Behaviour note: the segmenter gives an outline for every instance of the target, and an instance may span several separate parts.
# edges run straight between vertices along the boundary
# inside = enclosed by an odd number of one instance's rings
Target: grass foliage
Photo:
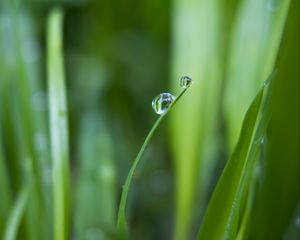
[[[299,239],[300,200],[299,175],[299,0],[238,0],[222,1],[214,0],[120,1],[72,0],[64,1],[2,0],[0,5],[0,237],[6,240],[75,239],[98,240],[128,239],[269,240],[279,239],[292,240]],[[152,97],[168,88],[177,93],[179,86],[178,78],[183,75],[191,76],[193,83],[188,91],[182,90],[171,107],[176,106],[170,113],[168,121],[162,121],[164,114],[156,119],[151,107]],[[143,144],[144,135],[155,121]],[[132,163],[138,148],[140,153]],[[154,139],[150,140],[159,125]]]

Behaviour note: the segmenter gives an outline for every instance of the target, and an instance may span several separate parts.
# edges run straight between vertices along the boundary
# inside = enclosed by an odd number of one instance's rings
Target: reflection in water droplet
[[[186,88],[187,88],[191,85],[192,81],[192,79],[190,77],[186,76],[182,76],[180,79],[180,86],[185,89]]]
[[[175,99],[175,98],[172,94],[168,93],[162,93],[155,97],[152,102],[152,106],[155,112],[156,113],[160,115],[161,115],[167,112],[171,104]]]

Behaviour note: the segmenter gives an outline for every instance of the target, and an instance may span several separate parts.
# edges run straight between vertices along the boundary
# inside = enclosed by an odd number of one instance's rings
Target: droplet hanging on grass
[[[175,98],[172,94],[168,93],[162,93],[158,95],[158,96],[154,98],[152,102],[152,106],[155,112],[156,113],[160,115],[161,115],[167,112],[170,106],[175,99]]]
[[[192,78],[191,78],[187,76],[182,76],[180,79],[180,86],[185,89],[189,87],[190,86],[192,82]]]

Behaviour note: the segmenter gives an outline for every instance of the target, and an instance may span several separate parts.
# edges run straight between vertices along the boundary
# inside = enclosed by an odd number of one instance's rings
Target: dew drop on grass
[[[266,136],[262,136],[258,138],[254,143],[256,144],[265,145],[267,141]]]
[[[162,93],[155,97],[152,102],[152,106],[155,112],[156,113],[160,115],[161,115],[167,112],[171,104],[175,99],[175,98],[172,94],[168,93]]]
[[[263,82],[263,86],[266,87],[268,86],[269,82],[268,80],[267,80]]]
[[[182,76],[180,79],[180,86],[185,89],[189,87],[191,85],[192,81],[192,79],[190,77],[186,76]]]

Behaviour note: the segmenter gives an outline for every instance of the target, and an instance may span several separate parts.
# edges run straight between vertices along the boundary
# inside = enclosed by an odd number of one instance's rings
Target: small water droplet
[[[262,136],[260,137],[253,143],[262,145],[266,144],[267,138],[266,140],[266,136]]]
[[[180,86],[185,89],[186,88],[187,88],[191,85],[192,81],[192,79],[190,77],[186,76],[182,76],[180,79]]]
[[[175,98],[172,94],[168,93],[162,93],[155,97],[152,102],[152,106],[155,112],[156,113],[160,115],[161,115],[167,112],[171,104],[175,99]]]
[[[265,87],[269,85],[270,81],[267,80],[263,82],[263,86]]]

